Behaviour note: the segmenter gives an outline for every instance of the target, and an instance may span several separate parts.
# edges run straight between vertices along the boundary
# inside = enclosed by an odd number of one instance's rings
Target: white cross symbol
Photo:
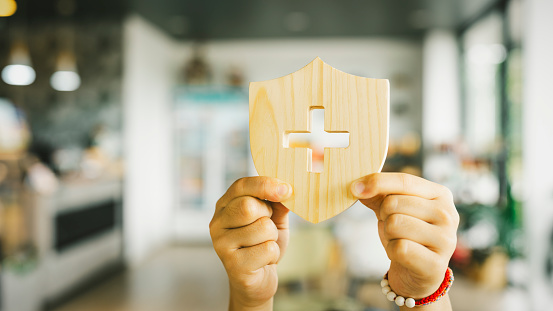
[[[329,132],[324,130],[324,109],[320,108],[311,109],[310,119],[311,131],[289,131],[285,137],[288,137],[284,141],[284,148],[304,148],[308,145],[308,171],[310,172],[321,173],[324,169],[324,148],[347,148],[349,145],[349,132]]]

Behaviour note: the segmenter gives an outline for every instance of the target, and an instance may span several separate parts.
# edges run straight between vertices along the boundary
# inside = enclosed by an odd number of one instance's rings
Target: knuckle
[[[258,219],[259,225],[264,229],[270,228],[270,224],[273,222],[267,217],[265,216]]]
[[[448,240],[449,249],[452,254],[456,248],[457,242],[457,238],[456,234],[451,234]]]
[[[269,241],[265,243],[267,251],[271,256],[274,260],[277,260],[279,258],[280,254],[280,249],[276,241]]]
[[[400,173],[399,176],[401,182],[402,188],[405,191],[410,188],[412,180],[411,181],[411,176],[405,173]]]
[[[384,225],[385,233],[391,238],[393,238],[397,233],[402,226],[403,222],[403,219],[402,215],[398,214],[393,214],[389,216],[385,222],[385,227]]]
[[[237,278],[235,282],[237,283],[237,285],[247,291],[250,291],[256,287],[257,285],[256,279],[254,277],[243,275],[241,275],[241,276]]]
[[[442,251],[443,251],[448,254],[453,253],[456,247],[457,243],[457,235],[454,233],[449,233],[447,234],[443,234],[442,237],[442,243],[443,247]]]
[[[442,207],[437,209],[436,212],[438,218],[444,223],[449,226],[457,228],[460,220],[459,215],[455,207],[449,208],[448,206],[446,207]]]
[[[390,243],[392,244],[392,251],[394,255],[395,259],[401,262],[408,262],[410,258],[409,253],[409,246],[406,240],[400,239],[399,240],[395,240],[394,243]]]
[[[275,241],[268,241],[264,243],[266,250],[266,251],[270,253],[274,253],[276,250],[276,249],[278,246]]]
[[[453,200],[453,194],[451,190],[448,187],[441,185],[441,192],[444,197],[448,199]]]
[[[268,234],[272,239],[276,241],[278,238],[278,229],[274,223],[270,218],[266,217],[264,217],[264,227],[268,232]]]
[[[244,177],[237,179],[231,186],[228,191],[228,192],[231,197],[235,197],[238,193],[244,193],[244,189],[246,188],[249,177]]]
[[[232,265],[233,261],[233,257],[232,253],[226,246],[225,242],[220,239],[217,239],[213,241],[213,247],[215,251],[225,266],[226,268],[229,264]]]
[[[215,228],[215,219],[212,219],[209,224],[209,229],[211,238],[213,239]]]
[[[272,178],[268,177],[262,177],[260,181],[260,185],[265,198],[273,201],[278,199],[278,197],[273,189],[274,187],[274,183]]]
[[[398,204],[398,200],[395,196],[391,195],[388,195],[383,201],[381,205],[381,212],[380,210],[381,219],[386,219],[386,217],[392,214],[396,209]]]
[[[255,199],[251,197],[242,197],[240,198],[239,199],[238,206],[238,210],[239,216],[243,219],[250,219],[256,216],[256,206],[254,201]]]
[[[275,225],[273,221],[268,217],[265,216],[259,219],[259,221],[262,228],[263,229],[272,232],[278,232],[278,230]]]
[[[213,240],[220,236],[221,230],[220,218],[219,217],[215,217],[210,221],[209,226],[209,230],[211,239]]]
[[[220,208],[222,207],[222,201],[223,197],[220,197],[217,201],[215,207],[217,208],[215,209]]]
[[[455,229],[456,231],[460,223],[460,216],[455,206],[452,212],[453,223],[455,227]]]
[[[380,175],[376,173],[372,173],[374,174],[370,174],[365,181],[367,189],[377,189],[380,181]]]
[[[441,222],[448,224],[452,223],[451,218],[452,218],[450,214],[444,207],[440,206],[441,207],[437,208],[434,212],[436,216],[440,221]]]
[[[244,187],[244,185],[246,182],[247,177],[243,177],[238,179],[231,185],[230,189],[240,189]]]

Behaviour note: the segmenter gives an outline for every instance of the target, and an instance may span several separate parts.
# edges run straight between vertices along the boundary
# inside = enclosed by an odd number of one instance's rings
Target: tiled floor
[[[55,311],[185,311],[203,311],[226,310],[228,298],[228,287],[226,274],[218,258],[211,247],[181,247],[168,249],[158,254],[138,268],[113,278],[81,295]],[[489,292],[478,288],[468,281],[458,277],[451,293],[451,298],[455,311],[495,311],[503,310],[498,302],[502,297],[502,292]],[[372,300],[383,299],[379,293],[379,289],[377,285],[374,290],[369,288],[370,295],[363,295],[371,298],[374,291],[376,295]],[[393,310],[393,306],[389,306],[389,310]]]
[[[68,303],[55,311],[178,311],[182,310],[199,311],[226,310],[228,298],[228,288],[226,274],[215,252],[209,247],[194,247],[192,248],[174,248],[168,249],[152,258],[140,267],[125,274],[117,276]]]

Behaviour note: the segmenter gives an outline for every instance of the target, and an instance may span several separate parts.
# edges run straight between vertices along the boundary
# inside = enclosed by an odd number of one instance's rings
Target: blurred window
[[[521,100],[522,81],[521,46],[522,27],[521,0],[510,0],[497,3],[461,29],[459,39],[461,50],[463,101],[462,115],[463,135],[466,146],[462,154],[463,170],[477,172],[478,179],[492,181],[492,177],[496,182],[481,183],[476,181],[470,183],[466,188],[474,188],[472,194],[497,192],[496,200],[465,200],[459,203],[460,212],[468,219],[470,214],[474,212],[475,218],[484,219],[490,223],[495,223],[497,234],[497,241],[493,243],[506,251],[509,256],[514,257],[522,254],[523,248],[521,244],[522,208],[520,201],[520,182],[522,173]],[[461,230],[470,231],[471,224],[467,223]],[[477,211],[482,211],[489,210],[488,217]]]
[[[464,120],[465,136],[471,152],[478,155],[486,155],[491,153],[495,150],[498,140],[501,136],[501,107],[500,65],[506,60],[506,51],[502,35],[503,23],[502,16],[495,12],[477,22],[466,31],[462,37],[465,71],[465,99]]]

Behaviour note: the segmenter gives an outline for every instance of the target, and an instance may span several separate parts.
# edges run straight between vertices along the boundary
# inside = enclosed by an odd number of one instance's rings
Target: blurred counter
[[[122,183],[120,179],[100,179],[93,180],[77,179],[61,181],[57,190],[49,195],[33,194],[32,206],[33,214],[30,230],[36,245],[36,266],[23,272],[5,265],[2,275],[2,311],[33,311],[58,304],[70,296],[81,290],[94,280],[110,271],[123,266],[122,250],[123,244],[121,211]]]

